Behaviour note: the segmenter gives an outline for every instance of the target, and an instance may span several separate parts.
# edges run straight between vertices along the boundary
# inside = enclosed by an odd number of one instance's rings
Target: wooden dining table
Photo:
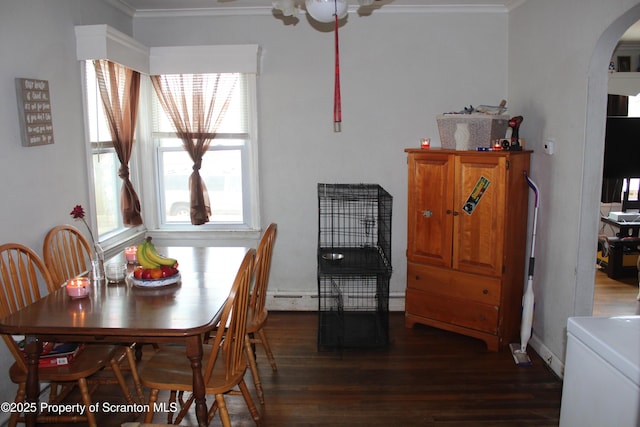
[[[241,263],[249,247],[159,247],[158,252],[178,260],[181,277],[179,283],[158,287],[138,287],[129,278],[121,283],[92,282],[89,297],[81,299],[71,299],[63,288],[49,294],[32,304],[0,320],[0,333],[25,336],[28,367],[26,399],[38,408],[39,391],[38,364],[43,342],[66,341],[109,343],[148,343],[185,342],[185,355],[190,361],[193,372],[193,391],[195,396],[197,421],[201,427],[207,425],[207,412],[204,381],[202,373],[202,336],[218,323],[222,309]],[[35,426],[36,413],[26,413],[26,425]],[[106,262],[124,262],[125,256],[121,254]]]

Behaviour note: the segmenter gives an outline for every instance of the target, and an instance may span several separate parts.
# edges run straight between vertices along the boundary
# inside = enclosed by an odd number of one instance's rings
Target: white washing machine
[[[567,328],[568,337],[561,407],[560,427],[603,427],[607,426],[624,427],[640,427],[640,316],[622,316],[620,317],[573,317],[568,319]]]

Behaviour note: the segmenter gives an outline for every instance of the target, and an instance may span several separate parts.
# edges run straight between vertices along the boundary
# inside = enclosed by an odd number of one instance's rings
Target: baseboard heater
[[[317,293],[292,291],[294,292],[278,291],[267,293],[267,309],[275,311],[318,311],[318,297]],[[389,311],[404,311],[404,305],[405,297],[404,293],[389,293]]]

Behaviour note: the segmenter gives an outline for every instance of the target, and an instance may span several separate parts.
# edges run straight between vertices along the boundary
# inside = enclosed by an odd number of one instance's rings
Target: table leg
[[[39,357],[42,350],[42,342],[34,336],[27,336],[25,340],[25,347],[27,366],[26,396],[27,408],[34,408],[34,411],[29,410],[25,411],[25,425],[29,427],[35,427],[39,408],[39,396],[40,392],[38,367],[39,363]]]
[[[202,373],[202,358],[203,352],[201,336],[197,335],[196,336],[188,337],[186,343],[186,353],[189,360],[190,360],[193,373],[193,392],[195,399],[196,409],[195,409],[198,425],[203,427],[208,425],[207,424],[206,390]]]

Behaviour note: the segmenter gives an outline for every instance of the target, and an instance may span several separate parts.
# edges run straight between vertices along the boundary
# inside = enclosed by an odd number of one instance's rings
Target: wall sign
[[[51,103],[49,92],[49,85],[48,81],[44,80],[21,78],[16,78],[16,86],[19,115],[22,138],[22,145],[26,147],[50,144],[54,144],[54,139],[52,122]]]

